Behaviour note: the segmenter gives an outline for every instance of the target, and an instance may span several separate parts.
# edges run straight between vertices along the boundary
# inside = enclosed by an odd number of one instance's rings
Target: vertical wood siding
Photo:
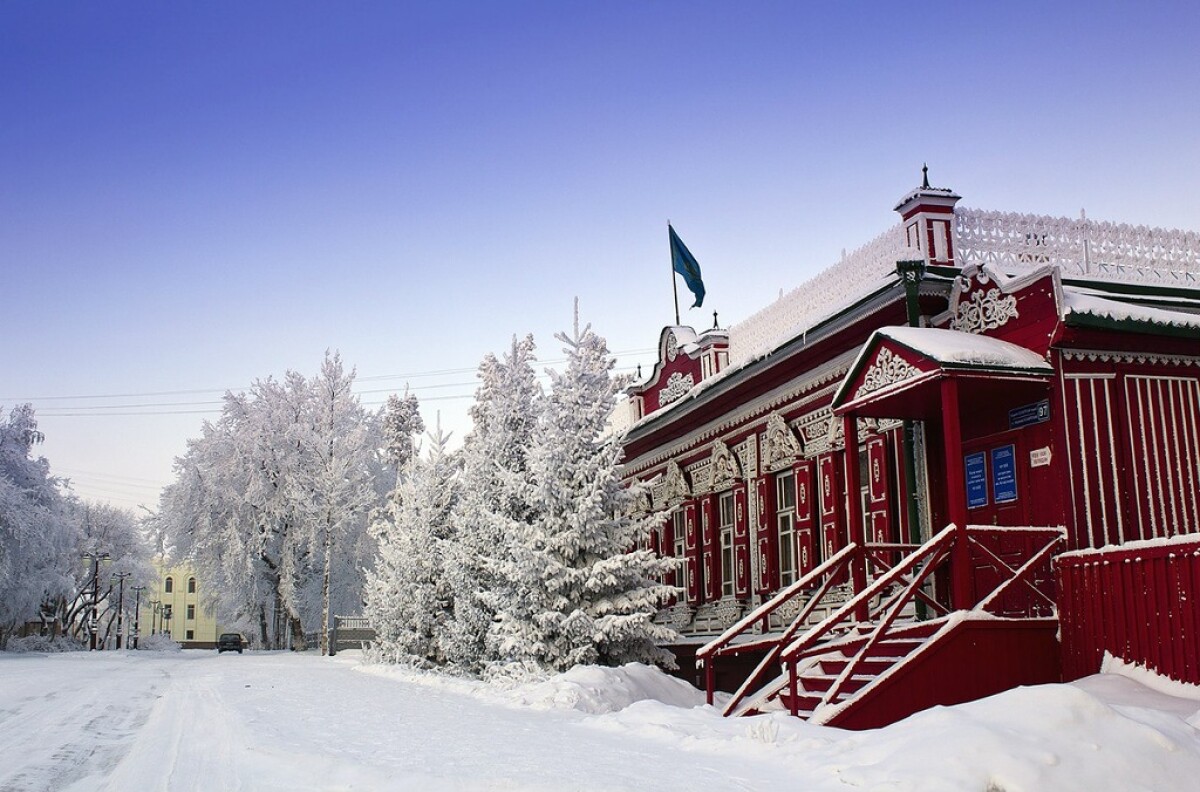
[[[1074,375],[1066,377],[1064,393],[1067,438],[1073,482],[1073,505],[1075,530],[1072,543],[1076,547],[1098,547],[1122,542],[1131,537],[1126,537],[1121,497],[1120,451],[1113,425],[1115,396],[1114,377],[1110,375]]]
[[[1200,384],[1197,380],[1171,377],[1129,376],[1124,379],[1132,482],[1135,488],[1134,513],[1139,538],[1167,537],[1200,531],[1200,508],[1197,491],[1200,486],[1200,420],[1198,411]]]

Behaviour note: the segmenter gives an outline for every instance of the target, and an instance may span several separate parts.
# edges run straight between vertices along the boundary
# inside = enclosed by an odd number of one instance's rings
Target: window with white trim
[[[733,539],[734,517],[734,499],[732,491],[720,494],[718,501],[719,520],[718,525],[720,545],[720,552],[722,597],[732,597],[735,591],[734,576],[734,560]]]
[[[794,582],[797,578],[795,531],[795,517],[796,499],[795,476],[789,471],[776,476],[776,509],[778,558],[780,586],[784,587]]]

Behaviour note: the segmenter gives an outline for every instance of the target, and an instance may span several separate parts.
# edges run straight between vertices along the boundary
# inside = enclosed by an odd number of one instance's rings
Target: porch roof
[[[986,336],[937,328],[887,327],[875,330],[863,347],[835,395],[832,406],[836,414],[851,412],[863,417],[898,417],[924,419],[938,415],[942,409],[937,383],[949,376],[960,381],[960,398],[966,404],[996,401],[1014,402],[1041,393],[1053,372],[1053,367],[1037,353],[1015,344]],[[997,381],[1005,382],[1005,388],[996,388]]]

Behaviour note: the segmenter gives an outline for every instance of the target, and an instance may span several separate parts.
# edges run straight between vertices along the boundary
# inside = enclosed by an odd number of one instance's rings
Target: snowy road
[[[1101,675],[1073,684],[1019,689],[983,701],[928,711],[885,729],[857,734],[818,727],[784,716],[724,720],[708,708],[691,706],[700,694],[650,669],[578,669],[552,681],[502,693],[481,685],[361,664],[353,654],[336,658],[284,653],[191,653],[118,652],[27,655],[0,653],[0,792],[210,790],[602,790],[830,790],[1062,792],[1066,790],[1193,790],[1200,771],[1200,690],[1152,690],[1163,685],[1146,676]]]
[[[109,653],[0,657],[0,790],[110,789],[114,790],[503,789],[540,790],[597,789],[630,790],[763,789],[780,780],[780,769],[722,756],[719,762],[664,760],[662,746],[584,726],[578,713],[523,710],[487,704],[458,693],[356,673],[350,664],[308,655],[257,653],[217,655],[211,652]]]

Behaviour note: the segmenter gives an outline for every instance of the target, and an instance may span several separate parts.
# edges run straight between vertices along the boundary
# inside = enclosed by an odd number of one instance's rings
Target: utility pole
[[[141,585],[130,587],[135,593],[135,606],[133,631],[131,636],[132,640],[132,648],[136,650],[138,646],[140,619],[140,593],[147,587]]]
[[[118,597],[117,623],[116,650],[122,649],[122,635],[124,626],[123,615],[123,591],[125,579],[129,577],[131,573],[127,571],[126,572],[114,573],[112,579],[118,581],[119,590]]]
[[[92,652],[97,649],[98,617],[99,586],[98,575],[101,560],[110,560],[110,553],[99,553],[94,551],[84,552],[83,557],[92,561],[92,577],[93,591],[91,605],[91,615],[88,623],[90,638],[89,647]]]

